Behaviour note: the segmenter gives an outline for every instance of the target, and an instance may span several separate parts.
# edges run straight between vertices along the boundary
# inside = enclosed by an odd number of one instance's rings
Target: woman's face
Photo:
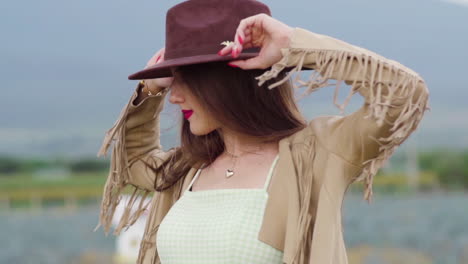
[[[211,132],[216,129],[220,128],[220,123],[204,108],[202,103],[193,94],[190,90],[188,86],[184,83],[178,77],[174,77],[174,79],[170,87],[170,92],[169,101],[170,103],[179,105],[181,111],[184,116],[184,118],[188,120],[190,124],[190,128],[191,132],[195,135],[205,135]]]

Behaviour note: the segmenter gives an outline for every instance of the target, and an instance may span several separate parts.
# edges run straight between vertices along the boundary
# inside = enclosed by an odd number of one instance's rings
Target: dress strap
[[[185,191],[183,192],[190,190],[190,189],[195,181],[198,177],[201,172],[202,168],[204,168],[204,163],[201,167],[201,168],[198,169],[195,175],[191,181],[189,185]]]
[[[277,154],[277,155],[272,163],[271,167],[270,167],[269,171],[265,184],[263,188],[266,192],[267,191],[274,169],[279,158],[279,154]]]

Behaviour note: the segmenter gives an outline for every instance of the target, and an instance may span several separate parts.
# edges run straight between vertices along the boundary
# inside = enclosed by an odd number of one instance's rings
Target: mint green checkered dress
[[[268,197],[267,188],[279,156],[277,156],[271,166],[264,187],[260,189],[220,189],[191,192],[190,188],[202,170],[199,169],[183,195],[171,208],[159,226],[156,239],[157,250],[162,264],[203,264],[242,263],[269,264],[282,263],[283,252],[257,239],[261,225]]]

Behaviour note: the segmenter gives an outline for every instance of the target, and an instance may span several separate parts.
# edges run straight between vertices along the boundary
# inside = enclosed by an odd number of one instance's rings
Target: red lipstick
[[[182,110],[185,119],[189,119],[192,114],[193,114],[193,110]]]

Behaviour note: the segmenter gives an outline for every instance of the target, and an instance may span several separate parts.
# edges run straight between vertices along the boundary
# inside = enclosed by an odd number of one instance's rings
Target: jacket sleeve
[[[150,95],[137,105],[133,104],[142,86],[138,85],[126,106],[122,110],[120,115],[112,128],[107,131],[98,156],[106,155],[109,147],[113,144],[109,174],[105,186],[101,205],[100,220],[96,230],[101,224],[107,234],[109,230],[116,207],[121,199],[121,195],[125,188],[127,193],[128,187],[132,191],[118,225],[113,233],[118,234],[122,229],[133,224],[149,205],[145,201],[146,197],[154,190],[153,186],[156,175],[145,163],[155,167],[159,166],[172,152],[164,152],[160,143],[159,115],[162,110],[167,88],[155,95]]]
[[[299,28],[295,28],[289,47],[281,50],[283,57],[280,61],[273,65],[271,69],[258,77],[259,85],[274,77],[284,69],[292,69],[286,78],[269,86],[270,89],[286,81],[296,72],[303,70],[313,70],[309,79],[305,81],[300,79],[299,73],[293,83],[295,88],[305,88],[304,96],[322,87],[335,86],[335,103],[342,111],[353,94],[358,93],[364,97],[364,105],[357,111],[349,115],[324,118],[325,128],[318,137],[325,145],[330,150],[348,162],[362,168],[362,174],[354,180],[365,180],[366,188],[365,197],[368,201],[372,194],[372,181],[373,177],[398,146],[415,130],[427,108],[429,94],[425,82],[417,73],[395,61],[383,57],[370,51],[331,37],[315,33]],[[351,90],[343,105],[337,105],[336,98],[339,86],[343,82],[351,86]]]

